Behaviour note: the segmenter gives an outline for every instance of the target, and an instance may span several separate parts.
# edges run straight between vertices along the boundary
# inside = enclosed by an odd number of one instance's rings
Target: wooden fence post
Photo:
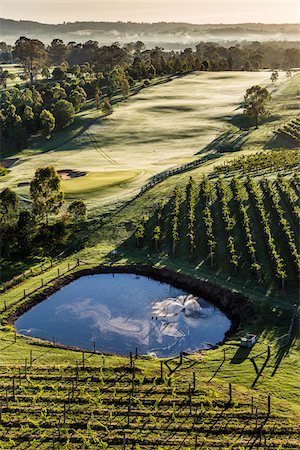
[[[24,365],[25,373],[25,377],[27,377],[27,358],[25,358]]]
[[[180,361],[179,363],[181,366],[182,362],[182,355],[183,357],[182,352],[180,352]]]
[[[96,341],[93,341],[93,352],[96,353]]]
[[[138,349],[136,346],[135,351],[135,359],[139,358],[138,357]]]
[[[44,285],[43,278],[41,278],[41,287],[45,286]]]
[[[60,269],[59,268],[57,269],[58,277],[60,276]]]
[[[190,415],[192,411],[192,398],[191,385],[189,383],[188,393],[189,399],[189,403]]]
[[[130,368],[133,368],[133,359],[132,352],[130,352]]]
[[[84,370],[85,367],[85,354],[83,350],[82,355],[82,364]]]
[[[197,390],[196,389],[196,375],[194,371],[193,373],[193,391]]]
[[[127,420],[127,426],[129,426],[130,422],[131,405],[131,399],[130,397],[128,405]]]
[[[32,354],[32,350],[30,350],[30,366],[32,366],[32,360],[33,362]]]
[[[229,383],[229,402],[231,405],[232,401],[232,385],[233,384]]]
[[[162,381],[163,379],[163,361],[160,361],[160,377]]]
[[[4,304],[5,312],[7,309],[7,305],[6,300],[4,300]]]

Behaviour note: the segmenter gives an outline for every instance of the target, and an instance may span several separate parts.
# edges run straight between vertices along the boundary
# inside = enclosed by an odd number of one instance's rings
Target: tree
[[[272,83],[275,83],[278,79],[279,75],[277,70],[276,70],[274,71],[273,71],[271,75],[271,79]]]
[[[44,67],[43,69],[42,67],[41,74],[43,77],[44,78],[49,79],[50,77],[50,70],[46,67]]]
[[[57,126],[62,129],[73,123],[75,113],[74,108],[72,103],[64,99],[59,99],[54,106],[53,111],[53,115],[54,115]]]
[[[102,93],[100,89],[98,88],[100,87],[96,87],[95,92],[95,104],[97,111],[100,109],[101,103],[101,97]]]
[[[130,91],[130,87],[127,79],[125,76],[120,79],[121,92],[122,90],[123,97],[128,97]]]
[[[48,224],[48,218],[49,214],[58,214],[59,211],[64,201],[64,194],[61,188],[61,180],[56,170],[52,165],[44,168],[38,168],[33,179],[30,184],[30,194],[32,201],[32,209],[33,213],[36,217],[46,221],[47,226]]]
[[[22,119],[23,119],[23,123],[28,133],[30,134],[32,127],[32,126],[34,119],[34,113],[31,107],[32,106],[26,105],[24,109]]]
[[[35,77],[40,70],[47,65],[47,53],[44,44],[40,41],[36,39],[30,39],[25,37],[21,37],[16,41],[13,53],[15,59],[19,61],[23,68],[25,73],[30,79],[31,85],[33,82]]]
[[[10,189],[6,187],[0,194],[0,254],[3,256],[9,256],[14,250],[17,244],[16,233],[15,231],[18,219],[19,202],[17,194]]]
[[[108,115],[113,113],[111,112],[113,112],[112,107],[108,99],[109,98],[105,98],[101,105],[101,109],[104,115]]]
[[[145,236],[145,227],[144,223],[139,223],[135,231],[135,235],[137,246],[138,247],[140,247],[140,243],[141,241]]]
[[[292,76],[292,71],[291,70],[287,70],[286,72],[286,76],[289,80]]]
[[[15,75],[13,73],[9,73],[9,71],[7,70],[2,70],[4,69],[0,67],[0,85],[4,85],[3,86],[5,89],[7,86],[7,81],[8,79],[13,80],[15,79]]]
[[[49,110],[43,109],[40,115],[41,127],[42,134],[44,135],[47,140],[51,137],[51,132],[54,130],[55,126],[55,119],[53,115]]]
[[[87,210],[85,203],[81,200],[75,200],[69,205],[68,210],[68,214],[71,220],[76,222],[77,221],[82,221],[86,218],[86,214]]]
[[[87,95],[85,91],[82,87],[78,86],[76,88],[72,90],[70,94],[69,99],[72,103],[76,112],[80,111],[82,105],[83,105],[87,98]]]
[[[33,240],[36,234],[37,229],[36,224],[36,218],[31,212],[27,210],[22,210],[19,215],[17,227],[17,236],[19,244],[19,248],[23,254],[27,254],[31,252]]]
[[[67,68],[65,66],[61,65],[62,66],[56,67],[54,68],[52,72],[52,78],[55,80],[64,80],[66,78],[67,74]]]
[[[8,227],[14,226],[17,222],[18,218],[18,214],[19,202],[17,194],[9,188],[5,188],[0,194],[0,225],[3,226],[10,226]]]
[[[258,122],[259,118],[265,117],[268,113],[267,104],[270,101],[271,97],[267,89],[259,86],[260,85],[255,85],[248,89],[247,89],[246,93],[244,97],[244,114],[254,119],[256,128],[258,128]]]
[[[156,252],[158,249],[158,248],[161,236],[161,230],[160,226],[156,225],[158,226],[155,226],[153,233],[153,238],[155,242]]]
[[[60,39],[55,38],[51,43],[50,47],[48,47],[48,49],[51,61],[54,65],[58,65],[62,63],[66,58],[68,52],[68,48],[67,47],[61,39]]]

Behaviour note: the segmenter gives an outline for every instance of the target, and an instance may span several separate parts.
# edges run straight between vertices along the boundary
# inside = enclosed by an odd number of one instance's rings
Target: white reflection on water
[[[200,306],[198,299],[191,295],[181,295],[175,298],[169,298],[155,302],[152,306],[152,320],[148,317],[144,319],[135,319],[123,316],[112,316],[112,313],[108,307],[102,304],[95,304],[93,300],[88,298],[69,304],[58,305],[56,309],[56,314],[60,314],[65,311],[68,311],[79,318],[91,321],[91,326],[98,329],[102,334],[113,332],[125,337],[133,336],[139,340],[139,342],[145,345],[149,345],[150,341],[150,337],[153,333],[158,343],[163,343],[163,336],[169,336],[175,338],[183,338],[185,333],[179,323],[180,317],[184,317],[186,325],[197,327],[199,317],[205,317],[204,309]]]
[[[92,299],[85,299],[74,303],[61,305],[56,308],[56,313],[59,314],[64,311],[68,311],[75,315],[81,319],[88,319],[92,321],[91,326],[98,329],[102,334],[114,332],[120,335],[126,336],[130,336],[134,335],[140,342],[147,345],[149,344],[150,328],[149,319],[142,320],[134,319],[123,316],[118,316],[112,317],[112,314],[108,307],[102,304],[95,304]]]
[[[184,296],[186,295],[181,295],[176,298],[170,298],[154,303],[152,310],[153,313],[156,317],[163,318],[178,320],[177,316],[182,313],[187,317],[197,317],[201,316],[202,308],[199,303],[198,299],[192,295]]]

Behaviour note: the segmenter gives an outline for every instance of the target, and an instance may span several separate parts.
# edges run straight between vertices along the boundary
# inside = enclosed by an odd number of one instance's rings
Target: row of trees
[[[287,203],[288,203],[293,215],[295,219],[298,224],[300,223],[300,206],[298,200],[298,198],[295,192],[290,185],[286,180],[281,174],[278,174],[277,179],[277,186],[282,195]]]
[[[285,216],[284,211],[279,202],[279,200],[275,190],[272,182],[268,179],[263,179],[262,185],[267,196],[272,205],[274,211],[275,211],[279,225],[288,245],[290,252],[293,258],[295,269],[298,274],[300,271],[300,255],[298,252],[294,234],[288,221]]]
[[[214,229],[214,222],[211,208],[212,200],[212,190],[211,185],[207,177],[204,177],[201,183],[200,188],[200,195],[202,198],[203,204],[202,217],[204,225],[207,249],[209,250],[209,254],[211,266],[213,266],[213,262],[214,250],[217,244]]]
[[[229,261],[232,266],[236,271],[239,266],[239,258],[237,254],[235,240],[233,234],[234,220],[231,216],[227,195],[225,182],[222,178],[218,178],[216,186],[217,186],[217,191],[219,200],[221,207],[222,218],[225,230],[225,234],[227,235],[227,246],[229,254]]]
[[[266,213],[263,201],[260,195],[256,184],[252,178],[247,177],[247,186],[250,198],[253,202],[263,228],[263,232],[265,237],[265,241],[275,270],[275,275],[280,281],[281,279],[282,287],[284,287],[284,282],[287,277],[286,268],[282,257],[279,252],[273,236],[271,230],[269,219]]]
[[[261,267],[257,260],[256,249],[256,243],[253,237],[251,226],[250,219],[245,203],[245,197],[243,194],[242,187],[240,182],[235,176],[231,182],[231,188],[233,193],[233,197],[236,203],[238,208],[244,235],[248,255],[251,266],[252,272],[256,273],[260,271]]]
[[[260,68],[283,69],[288,69],[299,66],[300,58],[299,48],[293,43],[275,41],[269,42],[259,42],[244,42],[226,46],[212,42],[200,42],[193,53],[197,59],[207,62],[212,70],[256,70]],[[99,46],[98,41],[90,40],[84,43],[77,43],[73,41],[65,43],[60,39],[56,38],[47,46],[35,39],[35,50],[44,61],[52,65],[59,65],[64,61],[68,62],[70,66],[81,65],[87,62],[94,65],[96,69],[101,71],[119,64],[128,63],[136,56],[140,56],[144,60],[151,61],[155,68],[155,50],[146,49],[144,43],[140,41],[128,43],[122,46],[117,42],[109,46]],[[14,46],[8,45],[4,42],[0,43],[0,62],[13,62],[18,56],[20,40],[25,37],[21,37]],[[163,51],[164,58],[167,62],[180,53],[172,51]]]
[[[35,175],[30,184],[30,208],[21,208],[18,195],[9,188],[4,189],[0,194],[0,233],[1,257],[4,258],[10,257],[15,254],[20,254],[28,256],[32,253],[37,253],[56,254],[64,243],[68,235],[66,224],[69,221],[81,221],[85,219],[86,215],[86,205],[80,200],[75,200],[69,206],[62,220],[56,221],[49,225],[49,216],[56,216],[60,211],[64,202],[64,194],[61,188],[61,180],[54,167],[50,166],[43,168],[37,169]]]

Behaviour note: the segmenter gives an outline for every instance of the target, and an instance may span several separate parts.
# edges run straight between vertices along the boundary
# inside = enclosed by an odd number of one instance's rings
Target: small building
[[[255,344],[257,341],[256,335],[251,334],[247,334],[246,336],[241,338],[241,341],[240,346],[243,347],[252,348]]]

